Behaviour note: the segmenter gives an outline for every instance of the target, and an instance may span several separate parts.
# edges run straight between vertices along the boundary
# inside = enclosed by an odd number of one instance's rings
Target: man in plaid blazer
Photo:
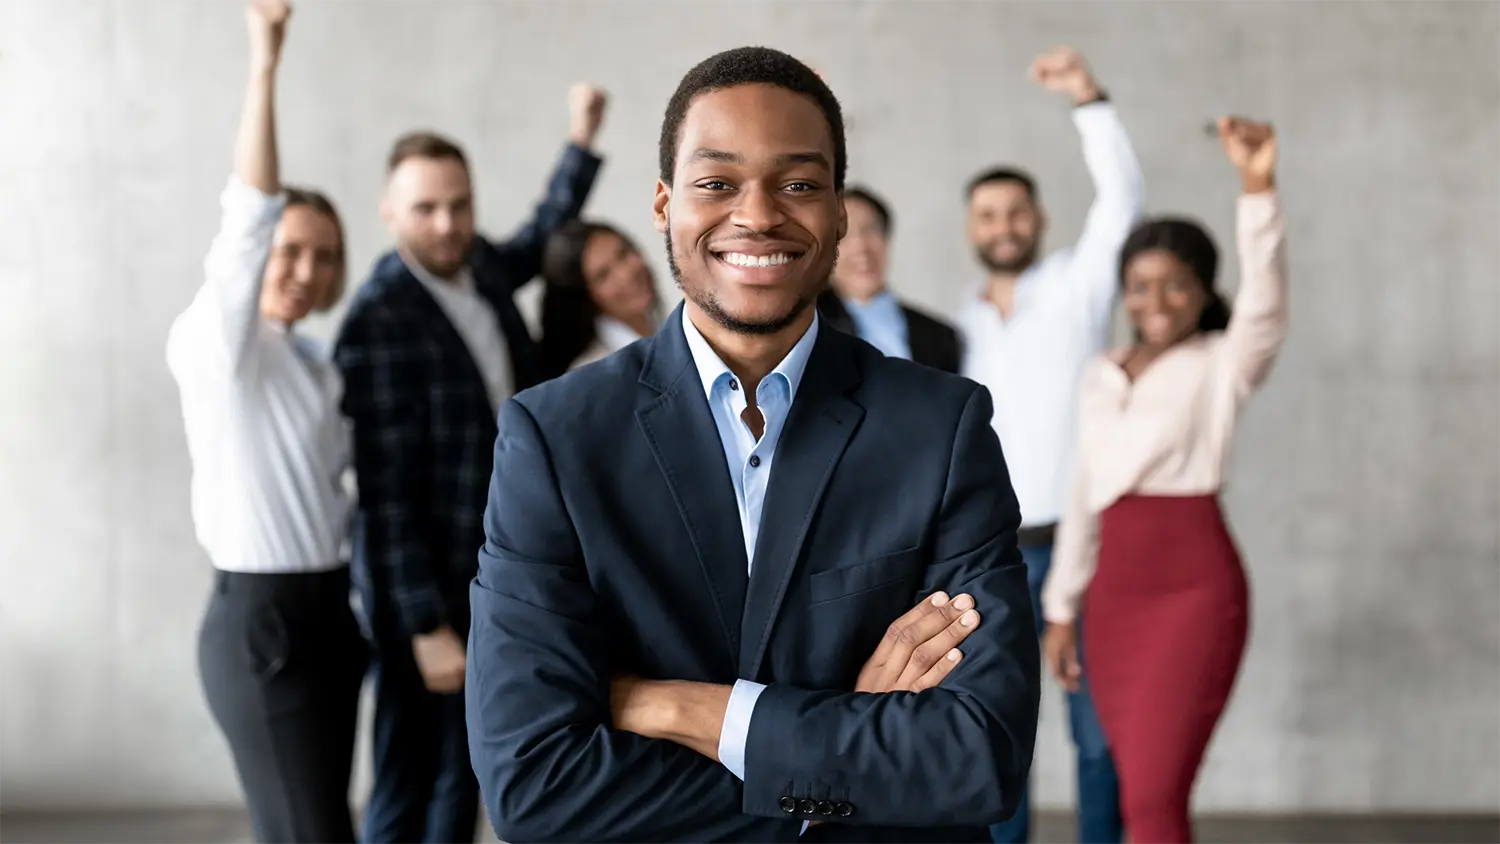
[[[462,690],[469,623],[468,584],[476,573],[498,406],[510,396],[540,380],[533,341],[511,295],[538,273],[544,246],[552,232],[581,212],[601,162],[589,149],[603,117],[604,94],[581,84],[569,93],[573,127],[568,145],[533,216],[509,241],[492,241],[475,235],[471,180],[465,155],[454,143],[431,133],[415,133],[399,139],[391,155],[382,212],[398,247],[378,260],[371,277],[354,298],[334,352],[345,380],[344,410],[353,422],[359,500],[354,529],[354,569],[373,645],[376,700],[373,790],[365,816],[364,842],[457,842],[474,840],[479,790],[469,761]]]

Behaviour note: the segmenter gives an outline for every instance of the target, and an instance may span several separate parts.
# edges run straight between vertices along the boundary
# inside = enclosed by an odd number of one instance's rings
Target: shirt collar
[[[732,372],[712,348],[684,309],[681,320],[688,345],[706,395],[711,398],[714,385],[725,376],[733,377]],[[814,319],[802,337],[770,374],[780,374],[788,382],[790,397],[794,399],[803,376],[819,330],[819,316],[814,309]]]
[[[853,313],[857,312],[861,314],[880,313],[887,313],[894,310],[899,312],[899,304],[893,293],[888,289],[882,291],[871,297],[868,301],[863,303],[851,298],[842,300],[847,310]]]

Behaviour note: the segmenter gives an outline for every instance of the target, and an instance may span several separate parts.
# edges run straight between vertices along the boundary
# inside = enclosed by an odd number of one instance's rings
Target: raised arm
[[[233,154],[233,172],[220,197],[221,223],[204,262],[205,283],[173,329],[168,354],[175,370],[211,368],[238,375],[248,363],[259,322],[263,275],[284,206],[280,190],[274,107],[275,80],[290,7],[285,0],[255,0],[246,10],[250,46],[248,79]]]
[[[603,119],[607,98],[603,90],[578,82],[569,91],[570,123],[569,143],[551,175],[544,195],[527,222],[507,240],[494,242],[506,277],[515,288],[523,285],[539,273],[547,239],[561,226],[579,215],[591,190],[602,160],[591,151]]]
[[[1237,204],[1237,242],[1241,267],[1241,279],[1219,358],[1240,397],[1247,395],[1263,382],[1288,333],[1287,289],[1287,262],[1285,252],[1285,227],[1275,184],[1277,141],[1271,125],[1234,118],[1220,119],[1219,130],[1227,155],[1240,174],[1243,192]]]
[[[496,836],[509,842],[562,841],[769,840],[776,837],[773,824],[741,813],[741,785],[727,769],[683,746],[613,728],[608,663],[610,629],[583,562],[579,541],[563,503],[549,456],[535,420],[522,404],[511,398],[500,411],[489,502],[485,514],[486,540],[479,554],[479,572],[470,589],[472,615],[466,688],[470,755]]]
[[[1082,233],[1073,250],[1069,279],[1103,319],[1108,319],[1118,287],[1116,262],[1120,248],[1141,213],[1144,200],[1143,176],[1127,133],[1112,103],[1107,99],[1081,55],[1071,48],[1061,47],[1040,56],[1031,66],[1031,77],[1050,90],[1066,94],[1073,106],[1072,118],[1081,140],[1084,160],[1095,189],[1095,196],[1086,217]]]

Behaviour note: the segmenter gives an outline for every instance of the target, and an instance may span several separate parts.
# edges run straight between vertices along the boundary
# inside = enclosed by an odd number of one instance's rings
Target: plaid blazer
[[[333,350],[345,382],[343,409],[353,424],[355,464],[359,493],[353,528],[353,572],[376,638],[390,631],[403,638],[449,623],[463,636],[468,626],[467,584],[475,575],[496,436],[496,420],[482,377],[461,337],[436,302],[393,251],[381,257],[353,299]],[[545,243],[554,230],[579,214],[602,162],[594,155],[570,144],[553,172],[546,194],[527,223],[507,242],[477,238],[469,258],[477,289],[494,310],[508,346],[517,391],[540,381],[537,350],[512,295],[539,272]]]

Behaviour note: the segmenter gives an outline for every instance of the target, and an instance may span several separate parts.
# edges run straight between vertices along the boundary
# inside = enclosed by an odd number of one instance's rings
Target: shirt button
[[[729,388],[733,391],[739,391],[739,386],[737,379],[731,379],[729,383]]]
[[[752,455],[749,459],[749,465],[753,468],[758,468],[761,463],[761,461],[758,455]]]

